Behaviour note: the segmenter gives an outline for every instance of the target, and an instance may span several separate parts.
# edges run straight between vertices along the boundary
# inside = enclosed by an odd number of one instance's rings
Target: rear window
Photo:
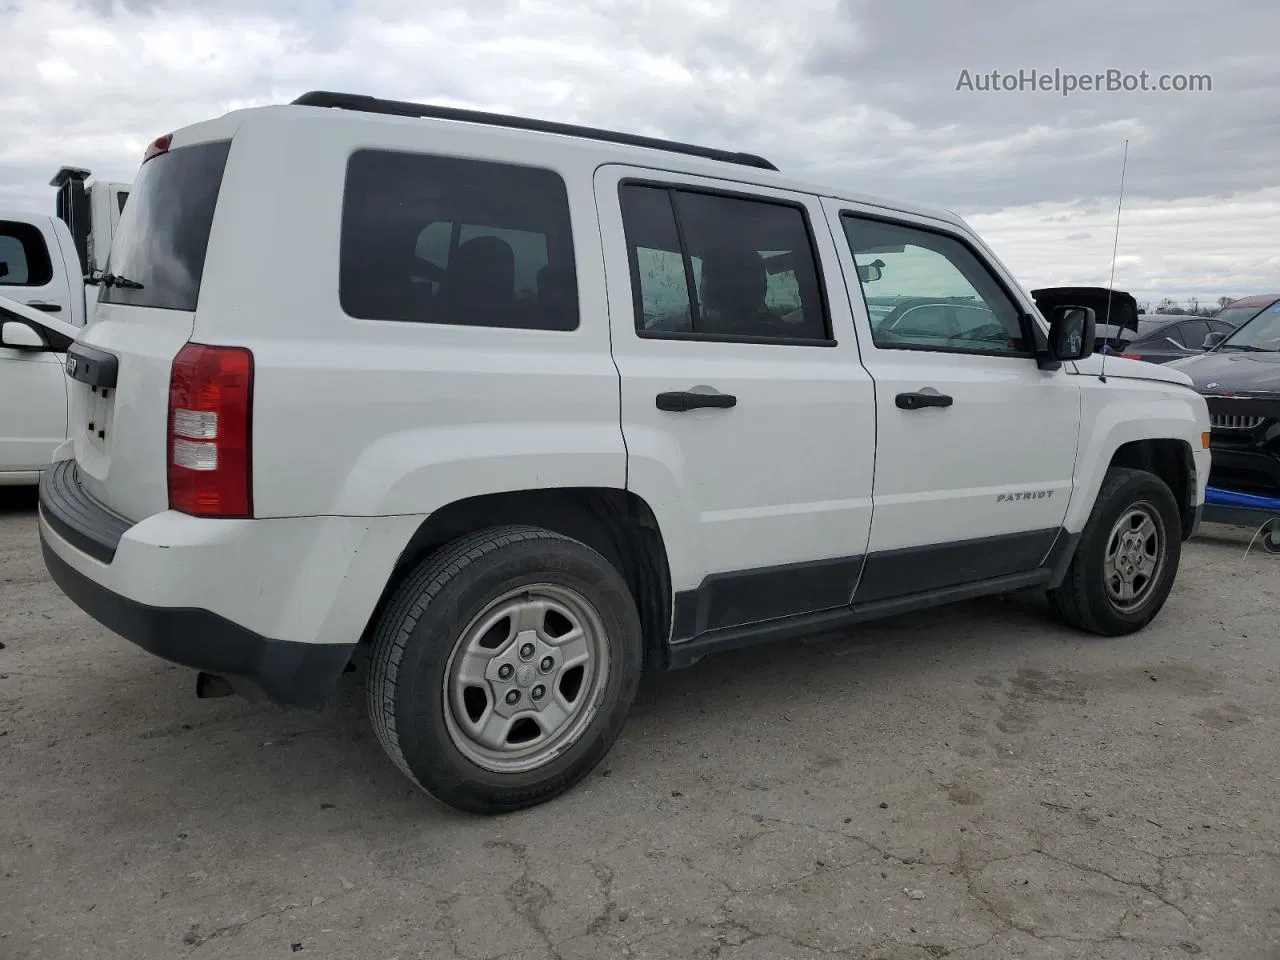
[[[32,224],[16,221],[0,221],[0,286],[44,286],[52,281],[52,264],[41,232]]]
[[[100,287],[99,302],[184,311],[196,310],[212,221],[231,141],[221,140],[175,149],[143,163],[123,210],[113,241],[106,272],[143,285],[139,288],[119,286]]]
[[[339,288],[341,306],[350,317],[372,320],[563,331],[577,329],[579,312],[571,221],[565,182],[555,171],[506,163],[377,150],[363,150],[353,153],[347,171],[342,219]]]

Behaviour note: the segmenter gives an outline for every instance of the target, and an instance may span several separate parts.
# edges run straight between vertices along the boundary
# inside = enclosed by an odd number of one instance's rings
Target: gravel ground
[[[617,957],[746,960],[838,958],[990,960],[994,959],[1280,958],[1280,707],[1277,702],[1280,559],[1247,548],[1248,535],[1216,526],[1187,548],[1176,591],[1157,623],[1138,636],[1105,642],[1054,625],[1037,599],[987,600],[875,624],[848,633],[723,656],[649,683],[612,755],[572,794],[535,810],[490,820],[454,814],[414,791],[383,756],[365,722],[359,675],[350,675],[341,705],[323,713],[283,711],[234,699],[196,700],[193,674],[150,657],[86,619],[48,580],[39,555],[32,498],[7,496],[0,517],[0,957],[4,960],[231,958],[598,960]]]

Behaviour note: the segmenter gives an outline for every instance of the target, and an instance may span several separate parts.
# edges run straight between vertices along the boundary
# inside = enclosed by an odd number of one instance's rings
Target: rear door
[[[869,534],[875,424],[873,386],[860,363],[832,242],[816,198],[777,190],[623,166],[606,166],[597,171],[596,192],[605,246],[613,356],[621,376],[622,425],[628,454],[628,487],[651,503],[664,526],[676,599],[676,641],[711,630],[848,605]]]
[[[191,336],[211,229],[230,145],[228,138],[194,140],[192,132],[175,134],[169,149],[144,161],[120,219],[108,263],[108,273],[124,278],[128,285],[100,286],[93,320],[78,342],[114,361],[105,367],[80,365],[71,375],[70,430],[81,483],[88,494],[124,518],[136,521],[167,508],[167,440],[168,388],[172,360]],[[95,372],[113,367],[115,372],[104,381]]]
[[[48,218],[14,219],[0,219],[0,295],[67,322],[74,322],[72,314],[71,287],[63,262],[62,254]],[[80,278],[76,275],[77,289]]]

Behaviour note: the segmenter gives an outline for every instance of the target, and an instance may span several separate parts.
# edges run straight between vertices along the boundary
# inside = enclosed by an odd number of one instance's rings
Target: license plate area
[[[113,426],[114,389],[90,386],[85,395],[85,440],[97,451],[105,454]]]

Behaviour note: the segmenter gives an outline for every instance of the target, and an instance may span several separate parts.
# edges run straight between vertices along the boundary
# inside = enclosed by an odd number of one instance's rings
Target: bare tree
[[[1226,307],[1232,303],[1234,298],[1227,296],[1221,296],[1217,299],[1217,303],[1220,309]]]

